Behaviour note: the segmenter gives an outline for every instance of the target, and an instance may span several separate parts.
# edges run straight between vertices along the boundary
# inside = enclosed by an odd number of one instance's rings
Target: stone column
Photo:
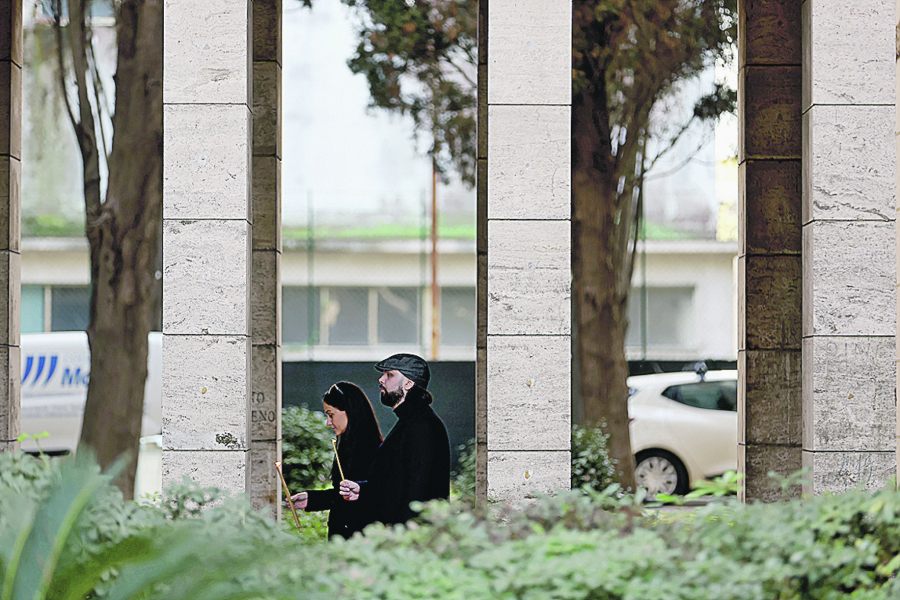
[[[252,2],[183,2],[167,0],[164,7],[164,188],[163,233],[164,263],[163,296],[163,487],[180,481],[186,474],[202,485],[212,485],[237,493],[249,492],[251,353],[250,326],[251,213],[252,33]]]
[[[481,467],[486,467],[487,485],[478,490],[496,500],[520,501],[536,493],[547,493],[570,486],[571,336],[570,152],[571,104],[571,0],[482,0],[479,63],[479,237],[479,303],[477,432]]]
[[[896,473],[896,264],[896,145],[890,131],[895,128],[895,27],[894,0],[860,0],[849,5],[819,0],[807,0],[802,4],[803,44],[803,465],[810,468],[806,492],[842,491],[856,487],[878,488]]]
[[[741,493],[746,500],[773,500],[781,497],[767,473],[771,470],[787,476],[801,469],[801,203],[801,6],[794,0],[739,1],[739,250],[738,265],[739,311],[738,328],[739,470],[745,474],[745,488]]]
[[[897,113],[895,142],[895,146],[900,148],[900,106],[894,106]],[[895,20],[897,31],[900,31],[900,0],[896,0],[895,5]],[[896,181],[895,192],[900,191],[900,164],[898,164],[895,170]],[[900,413],[897,418],[898,418],[895,443],[900,447]],[[896,68],[900,73],[900,40],[898,40],[898,50],[896,54]],[[895,78],[895,99],[900,96],[900,78]],[[898,381],[895,382],[895,391],[900,385],[900,369],[897,369],[897,375]],[[900,483],[900,461],[898,461],[896,477]],[[896,238],[899,249],[900,247],[900,228],[896,233]],[[897,312],[900,317],[900,294],[898,294],[898,307]],[[898,284],[900,284],[900,262],[898,262]],[[900,348],[898,348],[897,355],[898,362],[900,360]],[[900,161],[900,152],[898,152],[897,160]],[[897,219],[895,224],[900,223],[900,219]],[[895,392],[895,407],[896,405],[896,391]],[[896,210],[900,210],[899,205]]]
[[[480,0],[478,18],[477,114],[476,185],[476,297],[476,344],[475,405],[476,485],[476,501],[482,508],[486,507],[488,490],[487,469],[488,448],[487,443],[487,338],[488,226],[487,214],[488,138],[487,132],[488,112],[488,0]]]
[[[0,300],[0,390],[0,451],[17,449],[20,429],[20,296],[21,271],[20,240],[22,96],[23,34],[21,0],[0,0]]]
[[[280,518],[282,489],[274,463],[281,460],[281,285],[280,269],[282,249],[281,242],[281,208],[280,185],[281,163],[281,16],[282,0],[253,0],[253,125],[252,188],[253,216],[251,337],[252,341],[251,424],[251,501],[257,509],[268,506]]]

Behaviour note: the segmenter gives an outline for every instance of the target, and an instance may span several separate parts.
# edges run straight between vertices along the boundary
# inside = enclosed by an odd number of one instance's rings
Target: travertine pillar
[[[276,516],[280,515],[282,488],[274,463],[281,460],[281,218],[280,180],[281,164],[281,0],[253,0],[253,154],[252,158],[253,182],[252,310],[251,315],[252,345],[251,420],[251,501],[256,508],[270,507]]]
[[[535,493],[547,493],[570,486],[571,307],[570,224],[571,0],[483,0],[481,8],[479,79],[479,273],[478,400],[477,431],[482,455],[486,449],[487,495],[493,499],[519,501]]]
[[[801,469],[801,203],[801,27],[800,4],[794,0],[739,1],[739,129],[739,325],[738,350],[739,372],[739,468],[745,475],[745,495],[747,500],[772,500],[781,496],[767,472],[774,471],[786,476]]]
[[[895,143],[895,147],[900,148],[900,106],[895,106],[895,112],[897,113]],[[895,20],[897,31],[900,31],[900,0],[896,0],[895,5]],[[900,163],[895,169],[896,184],[895,189],[895,195],[900,189]],[[895,444],[900,448],[900,415],[898,413]],[[895,77],[895,100],[900,94],[900,77]],[[896,71],[900,73],[900,42],[898,42],[898,51],[896,54]],[[900,462],[899,460],[896,475],[898,482],[900,482]],[[899,249],[900,247],[900,229],[895,235]],[[900,262],[898,262],[898,284],[900,284]],[[898,316],[900,316],[900,294],[898,294]],[[897,358],[900,362],[900,348],[897,349]],[[896,377],[900,380],[900,373],[900,369],[897,369]],[[895,391],[900,385],[900,381],[899,381],[895,382]],[[895,225],[900,222],[895,216]],[[900,160],[900,150],[896,159]],[[897,206],[897,210],[900,210],[900,206]]]
[[[163,487],[181,480],[186,474],[200,483],[240,493],[249,492],[251,353],[250,327],[251,211],[252,35],[251,2],[186,2],[167,0],[164,9],[164,190],[163,233],[164,262],[163,301]]]
[[[896,184],[895,109],[895,0],[861,0],[848,4],[819,0],[807,0],[802,4],[803,38],[803,465],[810,468],[808,493],[849,490],[859,485],[877,489],[896,473],[895,337],[896,315]]]
[[[476,192],[477,212],[476,251],[476,300],[476,360],[475,389],[476,499],[482,508],[486,506],[488,489],[487,470],[488,447],[487,442],[487,327],[488,235],[487,155],[488,147],[487,125],[488,121],[488,0],[480,0],[478,19],[477,107]]]
[[[23,53],[22,0],[0,0],[0,451],[18,448],[17,438],[20,432],[20,275],[20,225],[22,78]]]

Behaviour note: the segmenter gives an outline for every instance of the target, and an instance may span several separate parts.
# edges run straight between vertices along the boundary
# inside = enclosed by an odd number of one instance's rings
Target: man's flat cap
[[[430,370],[426,361],[420,357],[412,354],[399,353],[391,356],[381,361],[375,365],[375,369],[383,372],[393,370],[397,370],[422,388],[426,390],[430,379]]]

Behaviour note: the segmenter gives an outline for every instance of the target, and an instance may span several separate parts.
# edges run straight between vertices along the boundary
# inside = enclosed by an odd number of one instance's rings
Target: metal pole
[[[315,303],[314,299],[315,287],[313,286],[314,266],[314,223],[313,192],[309,189],[308,194],[307,248],[307,347],[307,354],[309,362],[313,360],[313,350],[317,336],[317,332],[315,326]]]
[[[432,303],[432,337],[431,360],[437,360],[439,351],[441,330],[440,307],[440,289],[438,285],[437,271],[438,263],[438,219],[436,194],[437,182],[437,165],[436,156],[432,156],[432,213],[431,236],[432,240],[431,265],[432,277],[431,281]]]
[[[644,206],[644,195],[643,186],[644,184],[646,140],[645,145],[641,160],[639,199],[641,226],[640,235],[642,243],[641,250],[641,316],[641,332],[642,360],[647,361],[647,320],[648,322],[647,305],[648,298],[647,285],[646,254],[647,250],[645,209]]]
[[[421,191],[421,212],[419,225],[420,241],[419,255],[420,259],[420,266],[419,297],[417,323],[417,342],[420,347],[420,352],[422,356],[428,355],[428,350],[427,333],[425,329],[425,314],[426,305],[425,292],[428,285],[428,262],[427,257],[428,251],[427,247],[428,233],[428,202],[427,191],[424,187]]]

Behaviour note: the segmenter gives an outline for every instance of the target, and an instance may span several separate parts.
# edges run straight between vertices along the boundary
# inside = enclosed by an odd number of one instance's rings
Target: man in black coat
[[[369,480],[358,482],[342,481],[340,492],[347,500],[365,502],[376,520],[386,524],[404,523],[417,515],[409,506],[412,501],[424,501],[449,498],[450,462],[450,446],[446,428],[431,406],[433,399],[427,388],[430,378],[430,370],[423,358],[410,354],[396,354],[374,365],[382,374],[379,380],[382,403],[393,409],[398,421],[376,452],[369,473]]]

